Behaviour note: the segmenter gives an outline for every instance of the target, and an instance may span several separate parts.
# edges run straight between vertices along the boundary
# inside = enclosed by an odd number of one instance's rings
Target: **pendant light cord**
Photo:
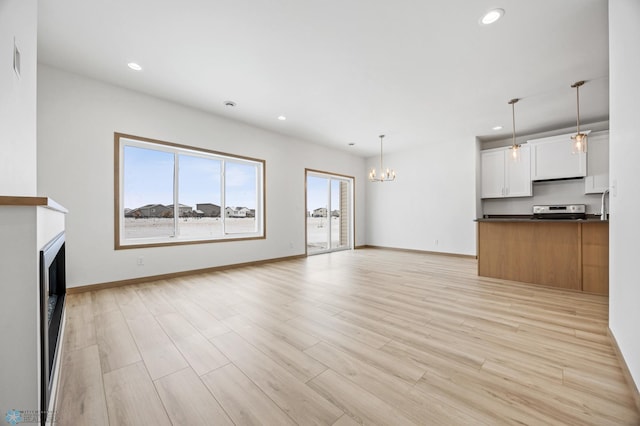
[[[380,155],[380,171],[382,175],[384,175],[383,166],[383,139],[385,135],[380,135],[381,148],[379,149],[381,150]]]
[[[511,104],[512,108],[512,138],[513,140],[512,149],[516,149],[520,147],[516,143],[515,120],[515,103],[516,103],[521,99],[517,98],[513,98],[515,99],[511,99],[508,103]]]
[[[513,144],[514,148],[516,145],[515,124],[515,102],[513,102],[512,105],[512,128],[513,134],[512,132]]]
[[[577,135],[580,135],[580,109],[579,92],[579,88],[586,83],[584,82],[586,81],[578,81],[571,85],[572,88],[576,87],[576,92],[577,112]]]
[[[580,110],[579,105],[580,107],[579,96],[579,89],[580,85],[576,85],[576,89],[577,107],[577,133],[580,134]]]

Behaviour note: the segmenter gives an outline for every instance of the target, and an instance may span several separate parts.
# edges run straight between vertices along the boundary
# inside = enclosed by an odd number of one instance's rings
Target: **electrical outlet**
[[[289,242],[289,248],[293,249],[293,242]]]
[[[143,266],[144,264],[144,257],[141,256],[137,258],[137,265],[139,266]]]
[[[438,238],[437,240],[436,238],[434,242],[436,247],[437,245],[438,247],[439,242]]]

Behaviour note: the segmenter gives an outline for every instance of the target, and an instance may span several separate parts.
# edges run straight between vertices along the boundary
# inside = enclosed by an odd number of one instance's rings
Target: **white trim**
[[[57,424],[56,419],[57,414],[55,410],[57,406],[58,392],[62,370],[62,361],[64,350],[64,334],[66,322],[66,296],[65,298],[57,346],[54,356],[54,371],[53,376],[51,379],[51,389],[47,415],[49,414],[53,414],[53,416],[47,418],[46,425],[52,425]]]

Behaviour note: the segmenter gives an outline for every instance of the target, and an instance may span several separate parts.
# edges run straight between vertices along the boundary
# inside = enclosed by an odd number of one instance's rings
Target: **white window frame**
[[[115,187],[114,207],[115,222],[114,226],[115,236],[115,250],[146,247],[189,244],[223,242],[252,239],[266,239],[265,220],[265,197],[266,187],[265,182],[266,164],[264,160],[240,156],[199,148],[130,135],[115,132],[114,136],[115,148],[115,171],[114,175]],[[124,202],[124,150],[127,146],[166,152],[174,155],[173,200],[174,213],[173,217],[174,235],[166,237],[125,238],[125,223]],[[186,155],[221,161],[220,190],[220,220],[222,224],[222,236],[217,238],[205,237],[181,237],[179,233],[179,155]],[[226,166],[228,162],[250,165],[256,167],[256,195],[255,228],[254,232],[227,232],[225,225],[226,218],[225,209],[225,176]]]

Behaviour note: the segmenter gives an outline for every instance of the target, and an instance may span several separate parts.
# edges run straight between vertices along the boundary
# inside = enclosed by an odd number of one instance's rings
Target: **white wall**
[[[533,205],[572,204],[586,204],[586,214],[599,214],[601,205],[601,194],[585,194],[585,183],[584,178],[567,180],[555,181],[533,182],[533,196],[529,197],[519,197],[499,199],[486,199],[482,200],[482,214],[487,215],[531,215]]]
[[[521,135],[517,135],[516,140],[517,143],[522,144],[532,139],[539,139],[564,134],[575,133],[575,126],[571,126],[552,130]],[[480,142],[482,150],[510,146],[513,142],[511,137],[501,139],[481,140]],[[609,120],[600,121],[589,123],[582,123],[581,126],[584,131],[589,130],[593,133],[608,130],[609,128]]]
[[[40,343],[39,250],[56,235],[64,230],[64,214],[44,207],[10,206],[0,206],[0,234],[2,241],[8,241],[12,243],[0,245],[0,293],[6,302],[0,310],[0,331],[4,341],[0,356],[0,416],[4,416],[8,410],[39,410],[40,386]]]
[[[0,0],[0,177],[0,195],[9,195],[32,196],[36,194],[36,80],[37,58],[37,0]],[[14,38],[21,55],[21,76],[18,77],[13,68]]]
[[[3,418],[8,409],[25,410],[39,410],[39,313],[38,256],[36,226],[37,220],[36,207],[17,207],[0,207],[0,233],[3,241],[12,241],[11,245],[0,247],[0,289],[5,305],[0,311],[0,324],[3,341],[0,359],[0,414]]]
[[[474,136],[468,139],[452,140],[440,143],[425,143],[424,147],[404,152],[384,155],[385,167],[392,167],[397,172],[397,179],[393,182],[375,183],[367,182],[367,244],[371,245],[470,255],[476,255],[476,226],[473,221],[476,217],[476,178],[477,144]],[[367,168],[378,167],[379,156],[367,159]]]
[[[638,184],[638,160],[640,156],[640,142],[638,121],[640,110],[640,81],[638,77],[640,66],[640,55],[631,52],[640,52],[640,2],[636,0],[609,0],[610,100],[610,164],[611,174],[610,273],[609,326],[618,343],[637,386],[640,387],[640,296],[640,283],[638,264],[640,233],[638,214],[640,210],[640,190]]]
[[[36,208],[18,207],[2,207],[0,211],[0,241],[12,243],[0,247],[0,291],[5,302],[0,312],[0,330],[3,340],[0,362],[0,416],[4,416],[9,409],[24,410],[39,410],[39,352],[38,279],[36,219]],[[0,195],[23,196],[36,196],[36,120],[37,0],[0,0]],[[17,75],[13,68],[14,41],[21,54],[21,75]]]
[[[189,270],[303,254],[305,238],[304,168],[312,168],[356,177],[356,246],[365,243],[364,177],[366,172],[363,159],[344,152],[297,140],[217,116],[49,67],[41,64],[38,71],[38,189],[67,208],[67,286],[72,287]],[[137,249],[114,250],[114,222],[113,211],[114,189],[114,131],[266,160],[266,240],[258,240]],[[137,256],[144,256],[144,266],[136,266]]]

